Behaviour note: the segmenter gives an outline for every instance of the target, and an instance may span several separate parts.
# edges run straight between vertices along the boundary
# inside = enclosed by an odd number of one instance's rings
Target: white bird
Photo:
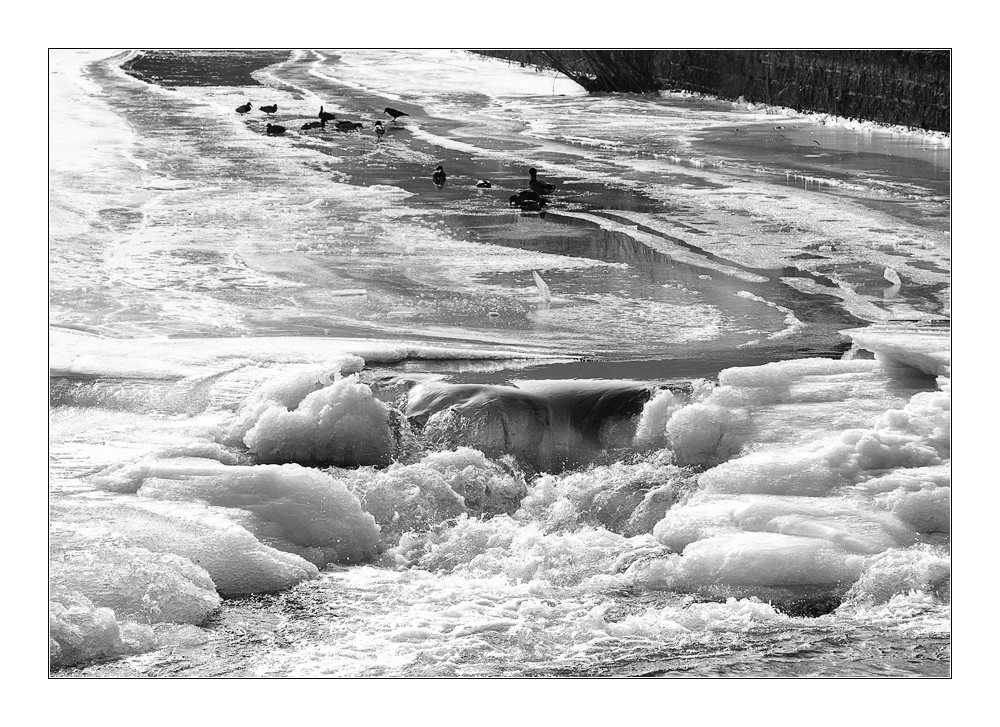
[[[541,301],[546,302],[550,301],[551,297],[549,287],[536,271],[531,271],[537,288],[539,290]]]

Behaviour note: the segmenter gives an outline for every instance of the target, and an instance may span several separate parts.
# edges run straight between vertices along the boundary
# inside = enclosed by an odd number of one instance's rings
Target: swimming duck
[[[492,187],[492,183],[487,180],[479,180],[476,185],[477,188],[482,188],[484,189]]]
[[[270,136],[273,135],[280,135],[285,133],[286,127],[278,125],[273,125],[269,123],[266,126],[266,134]]]
[[[271,104],[273,105],[259,107],[259,110],[268,114],[274,114],[277,110],[277,104]]]
[[[436,167],[436,168],[432,176],[433,183],[440,189],[445,185],[446,181],[446,175],[441,165]]]
[[[336,125],[338,131],[344,132],[348,132],[356,130],[362,128],[363,125],[359,122],[353,122],[346,120],[338,121]]]
[[[534,212],[541,211],[546,204],[543,200],[521,199],[516,195],[512,195],[509,199],[509,203],[511,207],[515,207],[521,210]]]
[[[325,128],[326,122],[325,120],[318,121],[308,122],[301,127],[302,130],[307,130],[319,128]]]
[[[374,128],[375,133],[378,141],[381,141],[385,133],[385,130],[383,126],[381,121],[375,121]]]
[[[247,103],[236,108],[237,113],[243,114],[247,113],[251,110],[252,106],[251,107],[251,102],[248,101]]]
[[[523,190],[518,193],[509,197],[511,206],[518,206],[523,203],[529,202],[543,205],[547,203],[546,200],[537,193],[529,190]]]
[[[389,107],[384,108],[384,113],[390,115],[395,123],[398,118],[404,116],[409,116],[409,114],[397,110]]]
[[[532,191],[541,194],[545,194],[554,192],[556,186],[551,184],[541,181],[536,178],[537,171],[534,167],[529,169],[530,178],[528,187]]]
[[[321,121],[331,121],[335,118],[335,114],[329,112],[325,112],[322,105],[319,112],[318,117]]]

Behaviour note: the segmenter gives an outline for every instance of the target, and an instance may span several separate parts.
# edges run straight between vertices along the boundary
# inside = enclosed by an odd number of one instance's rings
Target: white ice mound
[[[656,394],[644,407],[636,432],[633,446],[639,449],[649,449],[663,447],[665,443],[666,433],[666,422],[686,403],[683,396],[668,389],[664,389]]]
[[[480,451],[461,446],[457,450],[432,453],[418,463],[407,465],[397,463],[381,471],[365,468],[341,474],[341,480],[357,496],[365,510],[372,514],[381,527],[383,536],[394,544],[403,533],[425,531],[451,518],[466,514],[490,516],[515,512],[527,489],[522,477],[513,475],[489,460]]]
[[[853,582],[859,577],[864,566],[864,557],[850,553],[824,539],[801,537],[777,533],[745,532],[713,537],[693,543],[686,548],[682,558],[675,585],[698,586],[705,584],[716,584],[732,586],[779,586],[828,585]]]
[[[231,595],[279,591],[319,574],[316,566],[300,557],[265,545],[244,528],[213,509],[197,503],[159,502],[142,499],[128,503],[88,500],[63,501],[52,506],[49,525],[59,533],[52,538],[62,550],[94,550],[101,547],[140,548],[159,553],[170,553],[182,556],[207,571],[220,594]]]
[[[950,466],[940,465],[898,471],[863,482],[858,488],[875,495],[874,499],[878,506],[890,511],[919,532],[929,534],[950,532],[950,519],[951,481]]]
[[[874,554],[894,547],[910,545],[915,541],[915,533],[906,523],[892,514],[873,509],[864,503],[838,498],[790,497],[745,497],[740,499],[718,498],[706,494],[692,499],[691,504],[668,511],[652,532],[659,542],[677,552],[685,551],[691,543],[719,535],[743,532],[769,532],[825,540],[849,553]]]
[[[244,403],[228,433],[228,441],[241,441],[259,461],[265,463],[295,462],[301,464],[347,466],[386,464],[391,463],[393,442],[387,406],[373,396],[370,388],[352,377],[338,379],[326,369],[314,369],[283,376],[264,387]]]
[[[92,479],[103,488],[118,491],[137,491],[140,496],[160,500],[198,501],[229,509],[228,514],[261,540],[280,550],[296,553],[319,567],[332,563],[350,564],[374,559],[380,533],[372,516],[363,512],[357,499],[343,485],[324,472],[292,464],[283,465],[231,466],[213,460],[196,458],[144,459],[136,464],[114,467]]]
[[[888,364],[907,365],[934,376],[950,376],[951,364],[951,328],[941,330],[922,328],[906,328],[883,325],[875,325],[867,328],[842,331],[852,338],[856,346],[875,353],[877,359]]]
[[[118,619],[150,624],[165,622],[199,624],[220,605],[221,600],[207,571],[183,557],[168,553],[156,553],[143,548],[103,547],[92,552],[78,550],[64,553],[50,560],[50,579],[53,587],[82,594],[97,607],[111,608]]]
[[[63,666],[76,664],[96,659],[114,657],[151,650],[158,645],[151,626],[131,623],[121,624],[116,620],[114,611],[106,607],[98,607],[80,593],[53,588],[49,599],[49,658],[52,666]]]

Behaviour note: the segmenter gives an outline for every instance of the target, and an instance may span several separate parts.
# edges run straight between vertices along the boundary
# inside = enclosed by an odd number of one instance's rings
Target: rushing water
[[[611,675],[938,676],[950,673],[950,141],[694,97],[588,96],[567,80],[455,51],[308,51],[268,54],[183,52],[125,74],[134,53],[54,52],[50,58],[50,368],[50,653],[60,675],[501,676]],[[529,166],[557,187],[543,213],[514,210],[507,198],[527,186]],[[362,130],[301,129],[323,107]],[[449,176],[442,189],[430,181],[439,163]],[[283,136],[265,135],[267,122],[289,128]],[[388,106],[407,112],[397,123],[381,112]]]

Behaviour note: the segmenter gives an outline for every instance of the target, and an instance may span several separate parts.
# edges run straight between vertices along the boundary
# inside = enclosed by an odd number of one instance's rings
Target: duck
[[[353,122],[346,120],[340,120],[336,125],[338,131],[344,132],[348,132],[356,130],[362,128],[362,123],[358,122]]]
[[[385,133],[385,130],[380,120],[374,122],[374,130],[377,137],[377,141],[381,141]]]
[[[441,165],[438,165],[434,171],[432,178],[433,183],[440,189],[445,185],[446,181],[446,175]]]
[[[321,121],[331,121],[335,118],[335,114],[329,112],[325,112],[323,106],[321,105],[318,117]]]
[[[308,122],[301,127],[302,130],[308,130],[312,129],[321,128],[325,129],[326,124],[325,120],[318,121]]]
[[[269,123],[266,126],[266,135],[280,135],[285,133],[286,127],[278,125],[273,125]]]
[[[271,104],[273,105],[259,107],[259,110],[268,114],[274,114],[277,110],[277,104]]]
[[[537,171],[533,166],[529,171],[530,178],[528,187],[532,191],[541,194],[545,194],[554,192],[556,186],[536,179]]]
[[[516,195],[509,196],[509,206],[517,208],[526,211],[540,211],[548,203],[537,194],[528,190],[524,190]]]
[[[400,111],[386,106],[383,113],[390,115],[395,123],[398,118],[404,116],[409,116],[409,114]]]
[[[479,180],[476,184],[476,188],[487,189],[492,187],[492,183],[487,180]]]
[[[529,190],[523,190],[509,198],[511,206],[519,206],[524,203],[528,202],[540,204],[547,204],[546,200],[537,193]]]
[[[244,114],[250,111],[252,107],[251,102],[248,101],[247,103],[236,108],[237,113]]]
[[[521,200],[515,195],[510,196],[510,206],[515,207],[523,211],[536,212],[542,211],[546,203],[541,201],[526,199]]]

